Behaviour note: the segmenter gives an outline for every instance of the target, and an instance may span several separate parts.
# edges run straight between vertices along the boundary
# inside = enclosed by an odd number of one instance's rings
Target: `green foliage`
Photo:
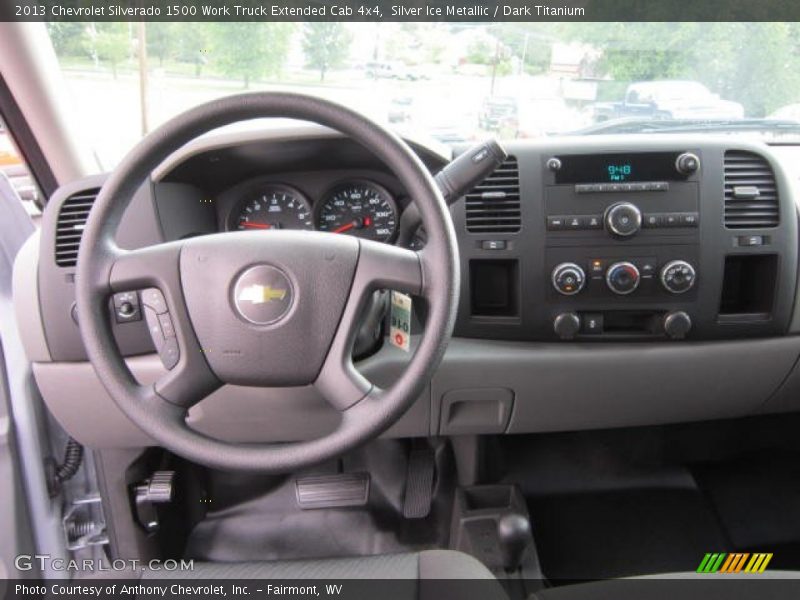
[[[89,40],[87,33],[87,24],[80,22],[47,22],[47,29],[56,52],[59,57],[70,56],[68,57],[86,56],[87,52],[87,43]]]
[[[590,44],[603,52],[597,66],[601,73],[619,82],[665,79],[685,79],[699,81],[724,98],[742,102],[747,116],[763,117],[787,103],[796,102],[800,94],[800,31],[796,23],[730,23],[724,22],[694,23],[609,23],[602,27],[589,23],[561,25],[564,38]]]
[[[305,24],[304,30],[303,45],[307,65],[319,71],[320,75],[320,81],[323,81],[328,70],[342,65],[347,57],[352,40],[352,36],[343,23],[335,22],[310,22]]]
[[[118,77],[117,76],[118,65],[130,56],[132,47],[129,31],[127,23],[98,23],[96,26],[96,35],[93,41],[93,48],[98,59],[107,63],[110,65],[114,78]]]
[[[260,22],[251,23],[245,22],[220,22],[213,24],[212,46],[211,59],[224,75],[242,79],[245,88],[249,88],[251,81],[267,76],[274,76],[279,74],[285,62],[289,48],[289,40],[294,23]]]
[[[146,25],[146,31],[148,55],[158,58],[159,67],[163,67],[165,60],[174,56],[179,40],[179,32],[184,28],[173,22],[151,22]]]

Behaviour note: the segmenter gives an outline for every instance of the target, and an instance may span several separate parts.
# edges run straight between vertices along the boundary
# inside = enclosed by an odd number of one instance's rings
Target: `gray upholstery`
[[[550,588],[537,593],[531,600],[744,600],[779,600],[800,598],[800,572],[769,571],[759,574],[740,574],[736,575],[716,574],[679,573],[624,579],[609,580]]]
[[[469,579],[494,580],[493,575],[476,559],[463,553],[446,550],[429,550],[414,553],[344,558],[233,563],[195,563],[193,570],[168,572],[160,571],[145,572],[144,579],[162,579],[166,577],[172,579]]]
[[[150,580],[178,579],[200,581],[227,579],[245,581],[254,579],[287,582],[298,585],[307,580],[348,581],[344,583],[348,597],[375,597],[377,590],[383,600],[460,600],[464,598],[479,598],[483,600],[509,600],[504,589],[484,565],[469,555],[449,550],[429,550],[413,553],[344,558],[234,563],[194,563],[194,570],[178,571],[144,571],[141,579]],[[369,580],[392,580],[388,587],[381,582],[379,590]]]

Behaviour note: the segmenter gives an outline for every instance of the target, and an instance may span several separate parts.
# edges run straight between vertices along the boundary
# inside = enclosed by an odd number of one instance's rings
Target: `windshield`
[[[112,167],[143,134],[177,113],[205,101],[246,90],[290,90],[320,95],[346,104],[405,133],[430,136],[446,143],[459,143],[494,135],[512,139],[570,134],[662,132],[698,130],[783,139],[800,137],[800,27],[795,23],[530,23],[465,24],[461,23],[136,23],[61,23],[46,24],[68,86],[67,107],[80,120],[79,129],[105,169]]]

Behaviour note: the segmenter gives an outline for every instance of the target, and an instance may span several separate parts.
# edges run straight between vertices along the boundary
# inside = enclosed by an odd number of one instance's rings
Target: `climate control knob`
[[[581,267],[574,263],[561,263],[554,268],[551,279],[553,287],[561,294],[569,296],[574,295],[581,291],[585,284],[585,272]]]
[[[638,207],[631,203],[627,202],[621,202],[611,205],[605,212],[604,219],[606,230],[613,235],[619,237],[629,237],[634,235],[641,229],[642,219],[642,215]]]
[[[691,264],[682,260],[673,260],[664,265],[661,271],[660,278],[663,287],[668,291],[674,294],[681,294],[687,292],[694,286],[696,278],[696,274],[695,270]]]
[[[663,319],[663,325],[666,335],[672,339],[684,339],[692,327],[692,323],[691,319],[687,313],[683,311],[674,311],[666,314]]]
[[[632,293],[638,288],[640,281],[640,273],[637,267],[632,263],[625,261],[613,263],[607,270],[606,275],[606,281],[607,285],[611,291],[619,295],[626,295]]]
[[[575,337],[580,330],[581,324],[581,320],[577,313],[573,312],[559,313],[555,318],[553,326],[556,334],[562,339],[571,339]]]

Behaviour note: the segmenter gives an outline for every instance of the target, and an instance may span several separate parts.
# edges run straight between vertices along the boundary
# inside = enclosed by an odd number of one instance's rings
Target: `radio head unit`
[[[644,153],[587,154],[555,156],[547,165],[555,172],[555,185],[574,184],[601,183],[649,182],[658,181],[684,181],[699,168],[699,160],[694,154],[677,152],[648,152]]]

